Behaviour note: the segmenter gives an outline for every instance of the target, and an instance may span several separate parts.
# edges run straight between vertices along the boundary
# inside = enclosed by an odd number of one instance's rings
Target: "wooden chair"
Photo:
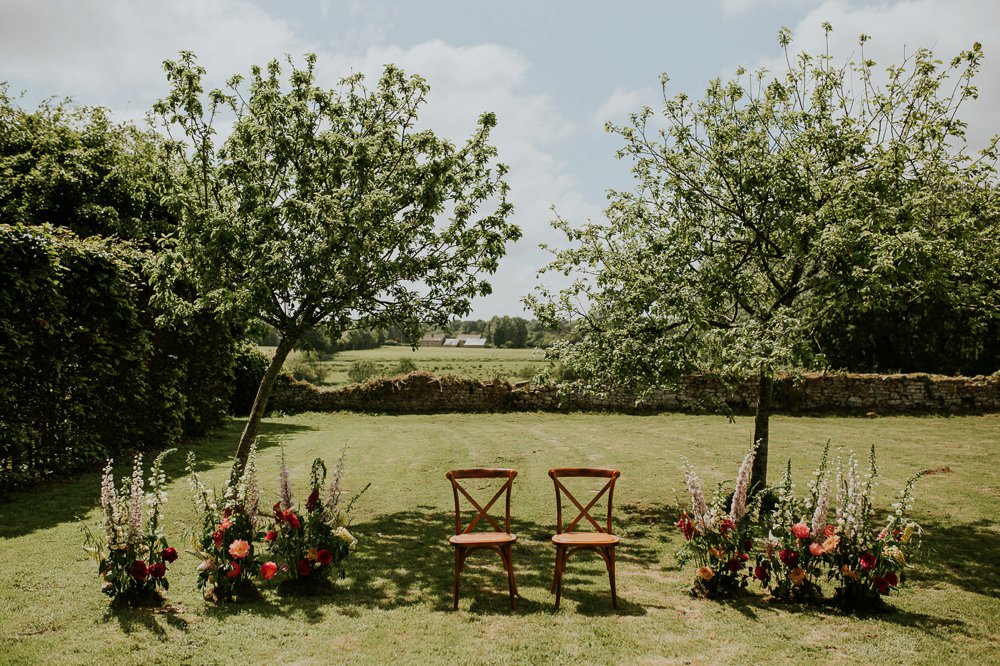
[[[616,470],[592,468],[557,468],[547,472],[555,484],[557,516],[557,534],[551,538],[556,549],[555,572],[551,590],[556,595],[555,606],[559,608],[563,574],[570,555],[581,550],[595,550],[600,554],[606,565],[609,575],[613,607],[617,609],[617,601],[615,571],[615,546],[620,542],[620,538],[612,534],[612,507],[614,486],[621,473]],[[585,506],[574,497],[560,479],[569,477],[608,478],[607,482],[599,492]],[[607,493],[607,520],[603,527],[588,512]],[[575,518],[564,526],[562,512],[562,498],[563,494],[579,512]],[[598,531],[596,532],[573,532],[584,518]]]
[[[458,609],[460,578],[466,557],[477,550],[491,550],[498,553],[507,571],[511,608],[516,610],[516,600],[517,590],[513,572],[512,557],[512,545],[518,537],[510,533],[510,498],[513,481],[517,474],[517,470],[502,468],[475,468],[449,471],[445,476],[452,482],[455,504],[455,535],[448,539],[455,549],[454,609]],[[505,477],[505,481],[485,506],[481,506],[458,481],[464,479],[491,479]],[[465,497],[478,513],[463,529],[459,494]],[[505,517],[503,529],[489,512],[502,494],[505,494]],[[473,529],[484,520],[493,527],[492,531],[474,532]]]

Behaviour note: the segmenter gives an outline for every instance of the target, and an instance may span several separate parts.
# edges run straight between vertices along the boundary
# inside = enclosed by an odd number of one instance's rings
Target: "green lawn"
[[[544,351],[539,349],[513,349],[442,347],[419,348],[414,350],[406,346],[384,346],[377,349],[349,351],[338,353],[330,360],[321,363],[325,373],[325,385],[345,385],[350,383],[346,373],[354,362],[362,360],[373,361],[384,373],[391,374],[393,369],[403,358],[412,361],[417,368],[440,376],[445,374],[462,375],[482,379],[500,377],[512,382],[530,378],[550,364],[543,360]],[[302,352],[293,352],[286,362],[286,370]],[[273,348],[263,347],[264,353],[273,354]]]
[[[776,481],[784,458],[791,456],[801,492],[825,440],[863,453],[875,441],[884,478],[879,491],[887,499],[915,470],[949,468],[919,481],[914,517],[925,526],[933,554],[914,569],[910,587],[892,599],[896,613],[861,620],[824,609],[768,604],[761,595],[727,604],[695,599],[685,594],[694,572],[677,568],[673,555],[681,541],[672,525],[678,502],[684,502],[679,456],[687,456],[709,484],[733,475],[752,431],[752,419],[672,415],[650,417],[529,414],[379,417],[353,414],[308,414],[265,421],[261,462],[266,504],[275,501],[279,453],[284,450],[301,493],[311,460],[319,454],[331,462],[348,445],[347,487],[373,486],[357,504],[352,529],[361,543],[336,594],[326,598],[286,598],[269,589],[260,603],[216,607],[202,601],[195,587],[195,558],[186,554],[171,567],[169,606],[161,610],[111,611],[100,593],[94,563],[85,556],[76,515],[98,522],[99,473],[15,495],[0,507],[0,663],[374,663],[766,663],[805,662],[978,664],[1000,662],[1000,468],[1000,418],[773,418],[770,472]],[[547,468],[567,466],[615,466],[623,472],[616,494],[617,529],[624,539],[619,551],[619,611],[613,611],[600,559],[583,554],[569,562],[562,608],[555,612],[548,586],[551,579],[554,493]],[[464,576],[460,611],[451,611],[452,553],[446,541],[454,519],[446,469],[469,466],[513,466],[519,470],[512,501],[518,540],[513,554],[521,596],[518,612],[510,612],[499,559],[490,554],[473,555]],[[195,517],[179,451],[168,465],[168,535],[177,546]],[[205,478],[221,485],[242,424],[234,421],[229,429],[193,447],[206,465]]]

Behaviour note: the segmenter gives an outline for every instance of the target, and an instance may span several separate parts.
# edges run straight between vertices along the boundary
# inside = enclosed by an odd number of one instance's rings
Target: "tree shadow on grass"
[[[116,620],[125,634],[131,634],[138,630],[144,630],[161,638],[167,638],[167,626],[186,632],[189,622],[180,614],[184,611],[175,606],[168,605],[160,607],[121,608],[109,607],[105,613],[104,622]]]
[[[95,470],[67,479],[54,480],[29,489],[14,491],[0,506],[0,539],[19,537],[75,520],[97,507],[100,501],[101,471]],[[163,468],[168,483],[185,475],[186,451],[194,451],[197,457],[197,470],[204,470],[232,460],[243,423],[233,419],[224,427],[203,438],[183,445],[165,459]],[[282,438],[312,429],[306,426],[270,422],[262,425],[257,448],[261,450],[279,445]],[[132,459],[118,456],[114,471],[116,481],[131,473]],[[146,472],[157,452],[145,452],[143,461]]]
[[[955,522],[943,523],[920,519],[920,523],[925,533],[924,540],[926,551],[911,571],[911,581],[927,584],[942,582],[959,587],[968,592],[993,597],[1000,596],[1000,529],[996,522],[983,519],[962,523]]]

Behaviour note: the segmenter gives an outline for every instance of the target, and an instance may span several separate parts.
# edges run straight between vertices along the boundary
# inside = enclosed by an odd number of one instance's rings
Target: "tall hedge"
[[[172,445],[183,436],[201,434],[220,421],[229,403],[234,337],[227,326],[208,315],[196,315],[168,326],[158,324],[142,269],[149,256],[131,244],[95,237],[80,239],[68,230],[50,227],[0,224],[0,401],[0,491],[94,465],[108,456],[128,451]]]

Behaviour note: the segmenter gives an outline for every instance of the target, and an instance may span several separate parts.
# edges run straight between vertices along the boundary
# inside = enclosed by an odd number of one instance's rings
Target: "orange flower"
[[[809,545],[809,551],[812,556],[817,557],[822,556],[825,552],[822,544],[814,542]]]
[[[250,544],[244,540],[234,540],[229,547],[229,554],[236,559],[241,559],[250,553]]]
[[[856,581],[859,577],[859,572],[853,570],[850,566],[845,564],[842,568],[842,573],[845,577]]]
[[[800,567],[796,567],[789,572],[789,578],[793,584],[800,585],[805,581],[807,574],[805,570]]]
[[[310,561],[314,561],[317,560],[317,549],[314,547],[310,547],[307,551],[304,558]]]
[[[835,535],[831,535],[823,542],[822,547],[825,552],[829,552],[834,550],[839,546],[840,537]]]
[[[719,560],[728,559],[726,553],[713,546],[709,551],[712,555],[714,557]]]
[[[706,581],[710,581],[714,577],[714,573],[711,568],[705,566],[701,566],[697,571],[697,576]]]

